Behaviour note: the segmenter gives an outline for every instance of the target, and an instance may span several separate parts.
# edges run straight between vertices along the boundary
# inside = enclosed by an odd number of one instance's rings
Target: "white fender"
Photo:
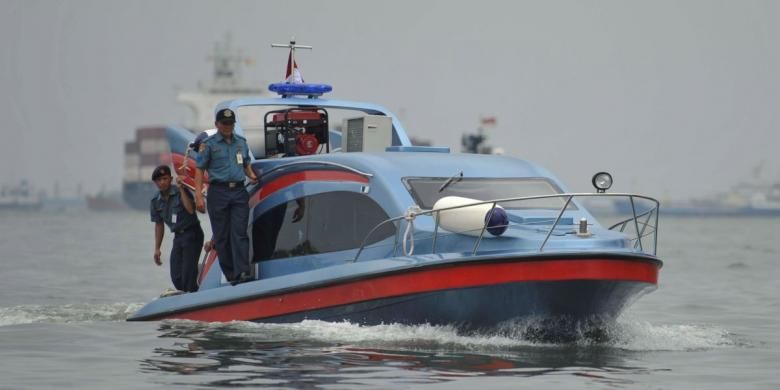
[[[467,206],[439,212],[439,221],[440,227],[451,232],[473,236],[479,236],[493,205],[492,203],[469,206],[468,205],[482,202],[482,201],[469,198],[454,196],[446,196],[435,202],[433,210],[459,206]],[[497,205],[492,214],[486,231],[495,236],[501,235],[505,231],[508,224],[508,219],[505,211],[502,207]]]

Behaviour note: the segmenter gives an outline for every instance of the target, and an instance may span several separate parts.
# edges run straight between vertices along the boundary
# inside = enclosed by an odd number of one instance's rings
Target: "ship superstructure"
[[[26,180],[22,180],[18,185],[4,185],[0,186],[0,209],[13,209],[32,210],[39,209],[42,204],[42,198],[39,194],[35,193]]]
[[[254,63],[252,59],[244,55],[242,51],[232,47],[229,35],[225,41],[216,43],[212,54],[208,59],[213,62],[213,72],[211,80],[199,83],[196,91],[183,91],[177,94],[177,101],[192,109],[192,117],[184,126],[194,133],[213,127],[215,106],[222,101],[250,96],[267,95],[266,89],[245,81],[243,77],[243,69]],[[151,181],[151,173],[156,166],[170,163],[169,148],[165,135],[165,126],[144,126],[136,129],[133,141],[125,142],[125,171],[122,190],[124,201],[133,209],[146,210],[157,189]]]

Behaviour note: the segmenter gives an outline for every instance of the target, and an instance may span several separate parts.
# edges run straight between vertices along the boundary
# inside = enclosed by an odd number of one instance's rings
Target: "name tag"
[[[172,222],[172,224],[176,224],[177,218],[177,214],[172,214],[171,218]]]
[[[240,151],[236,153],[236,158],[237,164],[243,165],[243,157]]]

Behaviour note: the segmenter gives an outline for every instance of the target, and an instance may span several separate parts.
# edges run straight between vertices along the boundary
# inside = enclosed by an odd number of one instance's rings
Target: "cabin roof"
[[[388,179],[398,179],[406,177],[440,177],[447,178],[463,172],[464,177],[485,177],[490,178],[513,177],[543,177],[550,178],[563,188],[561,184],[548,170],[528,161],[507,156],[458,153],[405,152],[358,153],[341,153],[322,154],[309,156],[262,160],[261,164],[277,165],[293,162],[316,161],[327,161],[345,165],[355,169]]]

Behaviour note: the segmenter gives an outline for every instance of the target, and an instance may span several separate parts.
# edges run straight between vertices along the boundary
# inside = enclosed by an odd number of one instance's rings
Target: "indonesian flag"
[[[495,116],[490,116],[488,117],[481,117],[480,120],[482,126],[485,127],[495,127],[497,123],[497,120]]]
[[[297,63],[293,58],[293,54],[292,49],[288,57],[288,61],[285,78],[287,83],[301,84],[304,83],[302,76],[298,68]]]

